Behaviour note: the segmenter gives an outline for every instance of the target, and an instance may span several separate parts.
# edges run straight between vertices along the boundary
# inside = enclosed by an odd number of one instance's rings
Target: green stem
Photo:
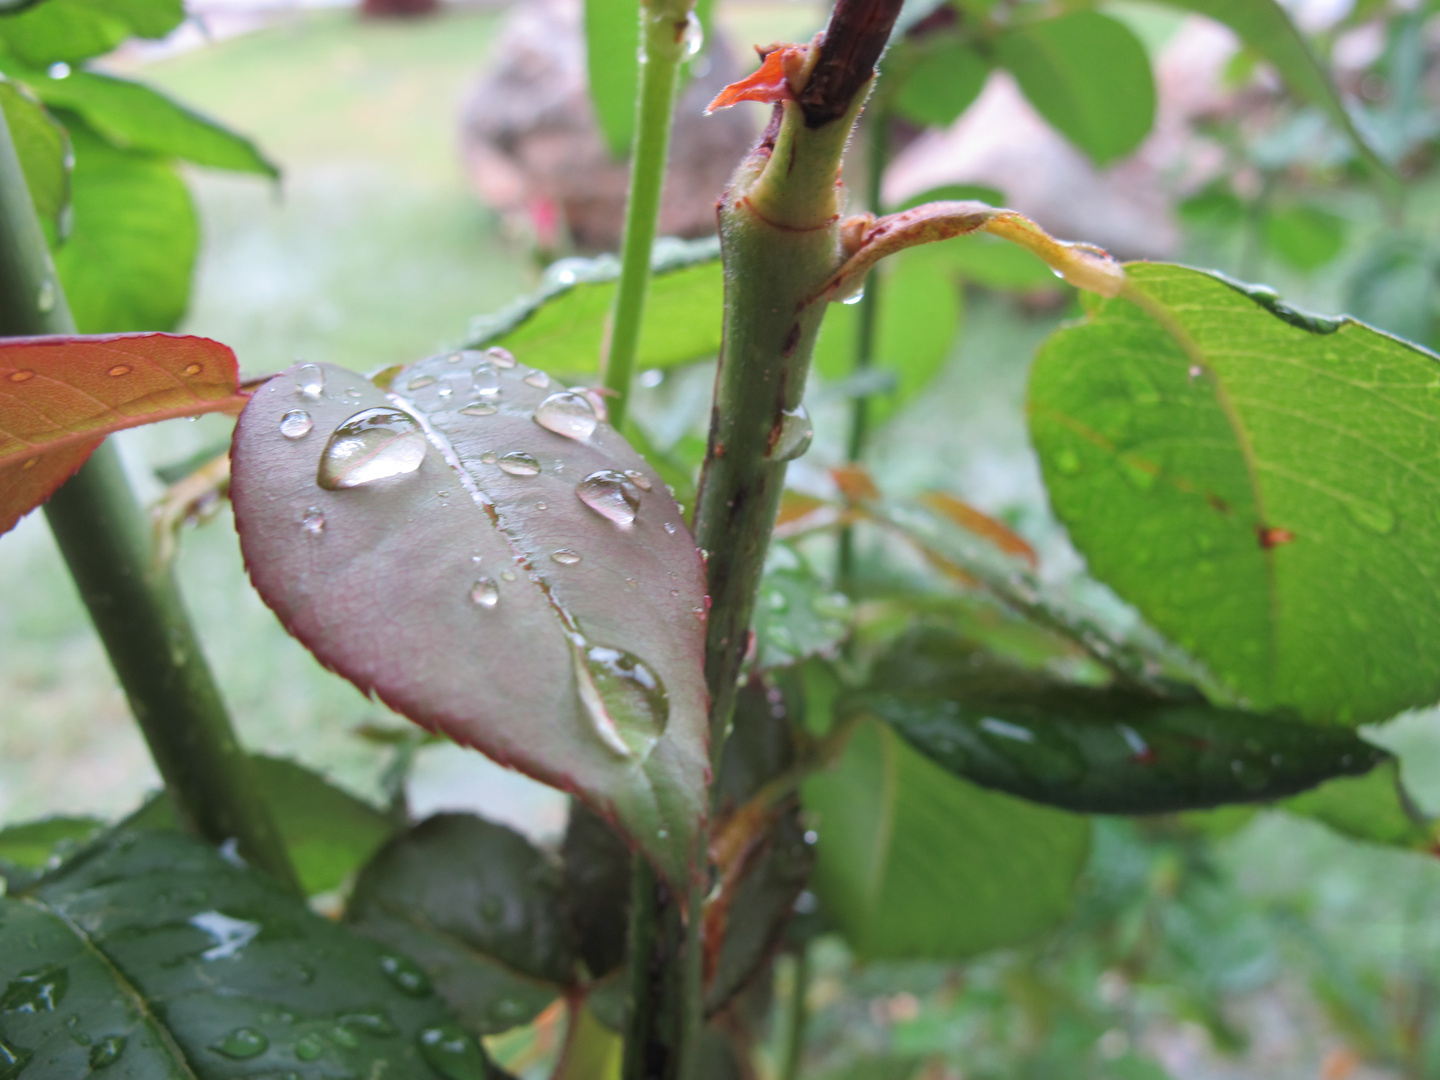
[[[807,1000],[810,971],[808,947],[802,944],[795,954],[791,991],[789,1024],[786,1033],[786,1042],[779,1080],[798,1080],[801,1073],[808,1016]]]
[[[241,855],[299,893],[299,884],[267,806],[255,797],[248,760],[240,747],[169,570],[155,570],[149,518],[132,493],[115,449],[107,441],[48,502],[45,515],[103,643],[179,815],[186,825],[215,844],[233,841]],[[74,334],[75,326],[34,211],[9,128],[0,115],[0,336]]]
[[[634,148],[622,250],[622,261],[604,370],[604,386],[615,393],[608,404],[612,425],[623,428],[649,282],[651,255],[660,207],[679,72],[686,54],[686,30],[695,0],[646,0],[641,7],[642,60]]]

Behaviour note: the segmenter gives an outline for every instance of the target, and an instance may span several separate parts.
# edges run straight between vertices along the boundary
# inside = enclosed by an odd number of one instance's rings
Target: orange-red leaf
[[[808,46],[789,45],[773,48],[764,55],[761,67],[745,78],[727,86],[706,107],[706,114],[746,101],[772,103],[796,99],[788,78],[803,65],[809,54]]]
[[[947,493],[936,491],[921,494],[921,501],[956,524],[970,532],[987,540],[1007,554],[1021,558],[1034,567],[1038,566],[1038,557],[1030,544],[1003,523]]]
[[[81,466],[108,433],[156,421],[217,411],[239,411],[246,399],[238,390],[238,370],[233,352],[226,346],[206,338],[155,333],[0,339],[0,534],[11,529],[20,517],[38,505]]]

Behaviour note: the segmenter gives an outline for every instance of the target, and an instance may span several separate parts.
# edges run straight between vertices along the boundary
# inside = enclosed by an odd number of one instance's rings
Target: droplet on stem
[[[692,11],[688,13],[682,36],[683,55],[686,59],[696,56],[704,46],[704,26],[696,12]]]
[[[370,408],[355,414],[338,426],[330,437],[322,453],[317,476],[319,486],[331,490],[346,489],[416,472],[425,457],[428,442],[415,420],[406,413],[392,408]]]
[[[781,415],[779,434],[771,448],[768,457],[773,461],[790,461],[804,454],[809,447],[813,437],[813,429],[809,415],[802,403],[793,410],[784,410]]]

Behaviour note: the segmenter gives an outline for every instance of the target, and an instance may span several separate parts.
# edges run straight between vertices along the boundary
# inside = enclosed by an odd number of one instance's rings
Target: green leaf
[[[853,608],[847,596],[831,589],[792,547],[775,543],[769,551],[753,618],[753,630],[756,642],[755,670],[789,666],[814,655],[833,655],[853,627]]]
[[[482,1080],[487,1074],[482,1051],[459,1027],[414,964],[315,915],[262,875],[236,867],[200,842],[177,833],[141,832],[113,835],[19,896],[0,900],[0,1060],[16,1080],[86,1076],[117,1065],[116,1076],[210,1080],[262,1076],[329,1077],[345,1075],[440,1076],[452,1080]]]
[[[671,882],[686,881],[704,811],[708,731],[703,674],[704,588],[701,557],[662,481],[580,395],[567,391],[502,350],[438,355],[399,370],[385,390],[343,367],[298,365],[259,389],[239,419],[233,444],[231,494],[250,578],[285,625],[329,667],[415,721],[580,797],[623,830]]]
[[[60,114],[74,144],[75,164],[72,176],[73,225],[69,235],[54,252],[56,266],[74,317],[82,334],[172,329],[188,306],[191,276],[198,245],[198,221],[187,187],[168,162],[150,155],[117,149],[92,133],[77,117]]]
[[[1045,119],[1099,165],[1106,165],[1135,151],[1152,127],[1155,109],[1155,89],[1146,48],[1122,22],[1094,11],[1076,11],[1015,26],[996,41],[997,61],[1014,75],[1025,95]]]
[[[602,978],[624,965],[632,873],[632,856],[623,839],[601,819],[578,801],[573,801],[562,847],[564,902],[579,956],[593,977]]]
[[[36,213],[54,235],[63,235],[63,214],[70,200],[70,143],[64,128],[51,117],[42,105],[15,83],[7,79],[0,79],[0,104],[20,161]]]
[[[1232,802],[1267,802],[1303,791],[1335,776],[1363,774],[1391,756],[1348,731],[1211,706],[1200,700],[1168,700],[1116,686],[1100,688],[1073,685],[1040,671],[1028,671],[990,658],[951,634],[919,631],[899,639],[877,665],[868,684],[847,706],[887,721],[918,750],[949,771],[981,785],[1034,801],[1080,812],[1127,814],[1163,813],[1208,808]]]
[[[1271,212],[1264,219],[1264,236],[1269,249],[1291,266],[1306,271],[1317,269],[1334,260],[1343,250],[1346,232],[1344,219],[1323,208],[1306,204],[1299,204]]]
[[[618,277],[619,261],[608,255],[591,260],[567,259],[550,266],[539,294],[472,324],[470,347],[505,346],[539,368],[579,376],[598,371]],[[672,367],[717,355],[720,346],[724,285],[717,243],[714,239],[691,242],[657,243],[636,363],[639,369]]]
[[[894,98],[894,107],[901,116],[921,125],[948,126],[977,98],[990,72],[990,63],[971,46],[963,42],[951,41],[932,48],[914,47],[915,56],[899,73],[901,81]]]
[[[93,71],[75,70],[58,79],[37,71],[12,72],[48,106],[73,111],[96,134],[117,147],[175,157],[201,165],[278,177],[278,168],[262,156],[252,142],[208,118],[185,107],[145,85]]]
[[[1130,299],[1092,302],[1086,322],[1057,332],[1042,348],[1030,378],[1029,417],[1051,501],[1094,574],[1139,608],[1150,624],[1192,653],[1257,712],[1291,707],[1308,719],[1360,724],[1440,698],[1440,494],[1431,464],[1440,404],[1440,361],[1432,354],[1346,318],[1327,319],[1294,311],[1266,290],[1250,289],[1212,274],[1164,264],[1130,265]]]
[[[858,728],[842,761],[833,771],[813,776],[805,785],[804,802],[818,824],[818,861],[812,885],[826,914],[836,924],[852,948],[864,959],[911,958],[959,959],[1023,941],[1049,928],[1067,912],[1088,848],[1089,823],[1084,818],[979,788],[944,772],[883,727],[866,721]]]
[[[161,38],[177,27],[184,17],[183,0],[42,0],[15,13],[0,14],[0,45],[30,66],[45,67],[57,61],[73,62],[108,52],[133,35],[150,38]]]
[[[1364,776],[1334,779],[1310,791],[1284,801],[1279,805],[1289,812],[1316,819],[1343,835],[1380,844],[1420,850],[1432,849],[1437,840],[1435,822],[1414,806],[1401,781],[1399,760],[1389,759]]]
[[[633,138],[639,82],[640,16],[640,0],[584,0],[584,19],[587,69],[590,97],[601,132],[612,156],[618,160],[626,159]]]
[[[573,981],[575,974],[569,927],[561,897],[559,869],[522,836],[505,827],[469,815],[443,814],[432,817],[392,840],[363,871],[352,894],[346,921],[356,930],[416,960],[468,1029],[476,1033],[495,1033],[529,1022]]]
[[[16,824],[0,829],[0,877],[7,883],[9,892],[14,892],[60,861],[72,851],[95,836],[103,827],[103,823],[96,819],[85,817],[54,817],[41,820]]]

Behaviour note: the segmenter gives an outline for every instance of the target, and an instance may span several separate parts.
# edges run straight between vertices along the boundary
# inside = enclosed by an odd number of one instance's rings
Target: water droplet
[[[660,385],[664,378],[664,373],[661,369],[651,369],[644,370],[640,375],[638,381],[641,386],[647,388],[654,388]]]
[[[233,918],[217,911],[208,911],[197,914],[188,920],[189,924],[209,935],[215,944],[200,954],[204,961],[232,959],[259,934],[261,927],[255,922]]]
[[[0,1037],[0,1076],[10,1080],[14,1078],[18,1078],[33,1056],[31,1052],[16,1045],[8,1043]]]
[[[516,574],[512,571],[506,570],[501,572],[501,579],[508,582],[512,582],[516,580]]]
[[[183,369],[183,373],[187,376],[194,376],[200,374],[203,369],[202,365],[198,363],[193,363],[188,365]]]
[[[121,377],[128,374],[132,371],[132,367],[124,364],[117,364],[108,369],[107,374],[112,377]]]
[[[35,376],[35,371],[27,369],[25,370],[18,370],[11,373],[9,379],[11,382],[18,383],[26,382]]]
[[[432,987],[428,978],[420,967],[406,957],[389,954],[381,956],[379,963],[382,972],[392,984],[409,996],[419,998],[428,997],[432,992]]]
[[[804,454],[811,444],[813,436],[813,428],[808,413],[803,404],[792,410],[782,411],[779,433],[768,453],[771,461],[787,461],[795,459]]]
[[[674,523],[666,522],[663,526],[665,532],[669,535],[676,535],[678,531],[677,527]]]
[[[490,347],[486,352],[486,356],[498,367],[509,369],[516,367],[516,360],[512,353],[503,347]]]
[[[326,521],[324,515],[318,508],[310,507],[301,523],[308,533],[313,536],[320,536],[325,531]]]
[[[279,427],[280,432],[286,439],[297,440],[307,435],[313,428],[313,421],[310,414],[302,410],[289,410],[282,416]]]
[[[447,1080],[484,1080],[486,1069],[479,1050],[471,1037],[456,1025],[448,1024],[423,1030],[417,1038],[421,1055],[430,1067]]]
[[[377,1037],[385,1037],[395,1034],[396,1028],[388,1016],[379,1011],[365,1011],[345,1014],[339,1017],[338,1022],[341,1028]]]
[[[54,282],[48,278],[41,284],[37,298],[37,308],[42,313],[48,313],[54,309],[56,301],[56,292]]]
[[[9,983],[0,998],[0,1013],[37,1013],[54,1011],[64,999],[68,986],[68,972],[63,968],[51,968],[23,973]]]
[[[315,1061],[325,1053],[325,1044],[318,1035],[310,1034],[298,1039],[294,1046],[294,1053],[297,1059],[303,1062]]]
[[[498,459],[497,453],[493,451],[485,451],[480,456],[479,460],[485,464],[495,464]]]
[[[371,408],[353,415],[336,428],[324,448],[317,475],[317,484],[329,490],[341,490],[412,473],[419,469],[427,449],[426,439],[415,420],[404,412],[390,408]]]
[[[651,491],[653,486],[651,480],[641,470],[624,470],[624,475],[628,478],[641,490],[646,492]]]
[[[470,599],[475,605],[489,609],[495,607],[499,601],[499,592],[498,587],[494,580],[488,577],[480,577],[475,582],[470,591]]]
[[[549,377],[545,372],[537,370],[533,370],[523,377],[523,381],[530,386],[543,389],[550,385],[550,381]]]
[[[1189,365],[1188,372],[1188,377],[1192,382],[1203,376],[1204,370],[1202,366],[1197,364]]]
[[[127,1044],[127,1037],[123,1035],[110,1035],[91,1047],[88,1057],[89,1067],[94,1070],[104,1069],[119,1060]]]
[[[583,395],[568,391],[560,391],[547,396],[537,408],[533,417],[536,423],[550,431],[569,438],[580,440],[588,439],[597,427],[598,418],[589,401]]]
[[[589,508],[619,526],[628,527],[634,523],[640,503],[640,493],[623,473],[612,470],[600,470],[585,477],[576,488],[577,497]]]
[[[297,391],[300,396],[314,400],[319,399],[322,395],[325,381],[323,370],[316,365],[307,363],[300,365],[296,373],[297,385]]]
[[[573,565],[582,561],[582,556],[577,552],[571,549],[559,549],[551,553],[551,559],[555,562],[564,565]]]
[[[623,650],[592,645],[577,639],[575,647],[577,685],[593,729],[607,748],[623,757],[644,757],[663,734],[668,719],[669,703],[663,684],[651,668],[636,656]]]
[[[67,78],[71,73],[71,68],[69,64],[63,61],[58,61],[48,66],[47,73],[51,79],[60,80]]]
[[[498,411],[498,406],[492,402],[480,401],[475,401],[461,408],[459,412],[465,415],[478,417],[492,415]]]
[[[1388,534],[1394,530],[1396,523],[1395,513],[1387,506],[1356,499],[1351,499],[1345,503],[1345,507],[1351,518],[1364,527],[1379,534]]]
[[[328,1035],[332,1042],[345,1049],[355,1049],[359,1047],[360,1041],[356,1034],[345,1027],[337,1025],[329,1030]]]
[[[437,380],[434,376],[428,375],[421,375],[411,379],[406,386],[407,391],[414,391],[426,388],[435,384]]]
[[[540,511],[544,511],[548,509],[548,504],[545,502],[537,502],[535,505],[536,510]]]
[[[262,1054],[269,1046],[269,1040],[264,1034],[250,1027],[241,1027],[235,1029],[218,1042],[211,1045],[210,1049],[228,1058],[239,1060],[246,1060]]]
[[[842,300],[842,303],[848,306],[858,304],[863,301],[865,294],[865,290],[863,285],[850,295]]]
[[[669,838],[669,829],[662,828],[657,831],[657,838],[663,841]]]
[[[501,390],[501,378],[494,365],[488,362],[478,365],[473,369],[471,377],[472,385],[476,393],[485,398],[497,397]]]
[[[498,459],[498,464],[502,471],[517,477],[531,477],[539,474],[541,468],[538,462],[531,454],[521,451],[511,451]]]
[[[704,28],[699,16],[692,10],[687,17],[682,37],[683,54],[686,59],[696,56],[704,46]]]

